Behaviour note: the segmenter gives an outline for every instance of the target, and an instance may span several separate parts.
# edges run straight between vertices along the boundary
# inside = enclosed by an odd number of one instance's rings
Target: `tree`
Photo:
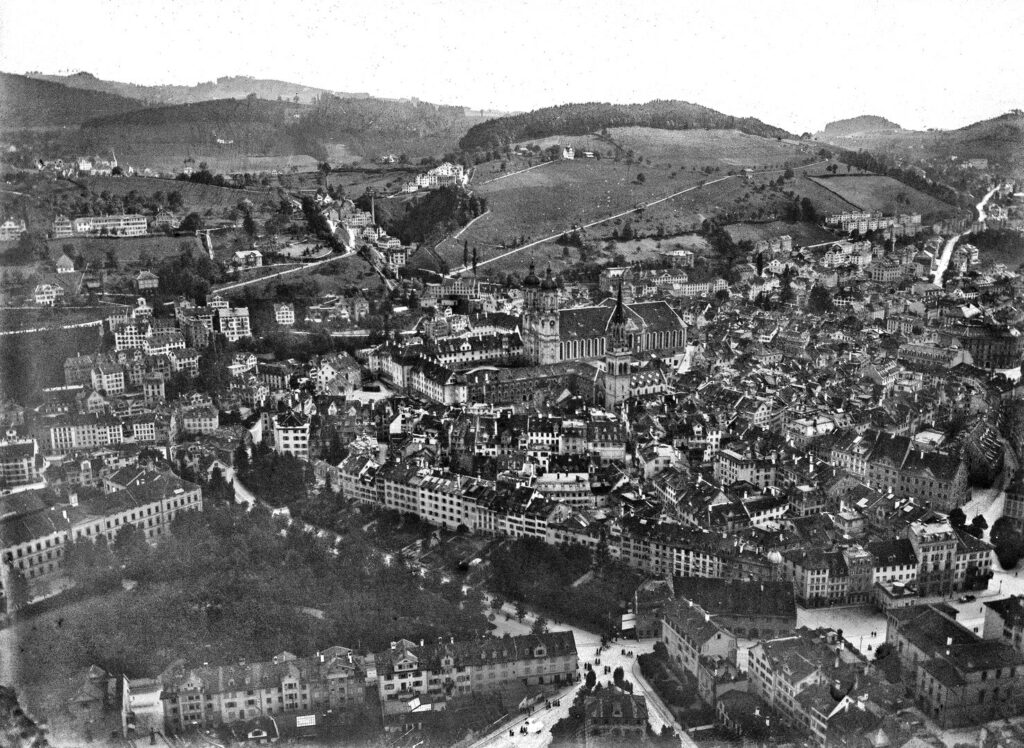
[[[966,516],[961,507],[957,507],[949,512],[948,519],[951,526],[955,529],[963,529],[966,524]]]
[[[971,525],[971,534],[976,535],[974,536],[980,538],[983,536],[984,532],[989,526],[987,521],[983,515],[979,514],[973,518]]]
[[[515,603],[515,610],[516,618],[521,622],[525,618],[527,611],[525,606],[523,602],[519,601]]]
[[[30,600],[30,589],[26,578],[22,570],[13,566],[8,563],[8,585],[6,605],[8,613],[15,613],[22,609]]]
[[[794,178],[794,172],[792,168],[787,167],[785,170],[783,175],[784,179],[789,180]]]
[[[613,681],[615,685],[621,688],[624,681],[624,672],[623,667],[619,666],[614,669],[613,674]]]
[[[593,669],[589,669],[585,678],[585,686],[584,686],[587,691],[592,691],[595,687],[597,683],[597,678],[596,674]]]
[[[636,175],[636,182],[639,184],[644,184],[646,180],[645,174],[641,172]]]
[[[185,217],[180,224],[179,228],[182,232],[193,233],[203,229],[204,225],[202,217],[196,212],[192,212]]]
[[[252,216],[250,211],[246,211],[243,220],[243,229],[250,239],[255,239],[257,234],[257,229],[256,224]]]
[[[834,310],[834,304],[830,293],[825,287],[819,284],[815,284],[810,291],[808,298],[808,310],[820,314],[830,312]]]
[[[538,615],[531,628],[531,634],[538,635],[547,633],[548,627],[548,622],[543,616]]]

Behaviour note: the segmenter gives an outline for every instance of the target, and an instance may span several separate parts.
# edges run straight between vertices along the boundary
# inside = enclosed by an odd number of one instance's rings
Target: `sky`
[[[172,0],[4,0],[0,5],[0,71],[89,72],[100,78],[146,84],[192,84],[230,74],[272,78],[329,89],[510,111],[582,101],[639,102],[655,99],[682,99],[738,116],[752,116],[795,133],[819,131],[828,121],[864,114],[882,115],[909,129],[960,127],[1024,105],[1024,0],[746,0],[617,0],[393,0],[374,3],[343,0]]]

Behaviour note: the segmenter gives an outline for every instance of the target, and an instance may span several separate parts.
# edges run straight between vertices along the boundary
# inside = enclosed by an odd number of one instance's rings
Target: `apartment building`
[[[390,649],[373,655],[378,682],[379,696],[385,711],[407,703],[415,698],[445,699],[452,696],[495,691],[512,684],[539,685],[572,683],[577,679],[578,659],[573,632],[553,632],[496,638],[490,637],[468,641],[444,640],[417,644],[407,640],[394,641]]]
[[[886,642],[895,648],[912,687],[916,705],[943,728],[961,727],[1024,713],[1024,691],[1019,682],[1019,675],[1024,672],[1024,655],[1000,636],[982,638],[956,620],[957,609],[945,604],[929,604],[887,611]]]
[[[213,727],[263,716],[329,710],[364,701],[366,674],[364,659],[345,647],[333,646],[308,657],[300,657],[285,651],[273,657],[270,661],[190,667],[181,661],[174,663],[158,677],[164,729],[173,734],[197,727]]]
[[[310,422],[309,417],[301,413],[289,411],[273,418],[273,441],[274,449],[280,454],[290,454],[301,459],[309,459],[309,444]]]
[[[116,215],[96,216],[87,216],[71,220],[73,234],[84,234],[124,236],[145,236],[148,232],[148,226],[145,216],[137,214],[120,214]]]
[[[11,431],[7,438],[0,440],[0,487],[8,488],[35,483],[40,479],[40,469],[43,464],[42,457],[38,453],[38,445],[34,439],[17,439]]]
[[[105,392],[108,396],[120,394],[125,391],[125,372],[123,367],[114,363],[100,362],[91,370],[91,382],[93,389]]]
[[[229,342],[235,342],[252,334],[250,324],[249,311],[247,307],[230,308],[225,306],[217,309],[217,318],[219,330],[223,333]]]

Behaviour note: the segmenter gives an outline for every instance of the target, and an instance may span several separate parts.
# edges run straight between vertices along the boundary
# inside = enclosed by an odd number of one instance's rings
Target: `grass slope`
[[[879,211],[891,214],[896,209],[920,213],[925,220],[950,216],[956,213],[956,209],[948,204],[914,189],[890,177],[873,175],[855,176],[816,177],[813,181],[860,209],[870,211]],[[905,195],[909,202],[907,206],[897,206],[896,197],[901,194]]]

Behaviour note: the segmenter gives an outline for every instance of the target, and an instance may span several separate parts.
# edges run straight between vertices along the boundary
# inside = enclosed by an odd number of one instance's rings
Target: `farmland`
[[[920,213],[925,221],[954,215],[958,212],[955,207],[916,190],[890,177],[872,175],[870,176],[839,176],[814,178],[813,181],[861,210],[885,212],[890,214],[897,210]],[[897,206],[897,197],[900,193],[910,201],[905,206]]]
[[[639,127],[609,128],[610,141],[624,150],[631,150],[650,165],[660,166],[668,164],[677,169],[701,169],[706,166],[719,167],[726,170],[748,167],[759,170],[789,166],[796,168],[799,164],[815,157],[817,147],[810,143],[805,144],[792,141],[767,139],[733,130],[667,130]]]
[[[604,216],[628,210],[636,205],[693,185],[700,179],[700,175],[686,175],[672,179],[667,172],[651,172],[642,184],[637,181],[637,167],[606,160],[562,161],[480,186],[475,191],[487,200],[490,213],[479,219],[460,236],[457,242],[448,241],[441,244],[438,251],[452,267],[461,264],[463,240],[477,247],[482,260],[498,251],[502,242],[508,246],[525,236],[527,241],[568,229],[573,224],[584,224]]]
[[[730,224],[724,227],[734,242],[747,241],[756,242],[763,239],[769,239],[784,235],[791,236],[795,245],[804,246],[826,242],[836,237],[832,234],[818,225],[806,223],[797,223],[781,221],[771,221],[767,222],[745,222]]]
[[[266,189],[260,190],[228,188],[177,180],[142,177],[110,177],[99,176],[81,178],[76,181],[96,195],[106,192],[112,196],[122,197],[133,191],[139,195],[148,197],[159,191],[166,195],[175,191],[180,193],[186,210],[204,211],[210,209],[217,211],[233,208],[244,199],[248,199],[257,204],[275,197],[271,191]]]
[[[104,265],[109,251],[121,267],[131,264],[153,266],[165,258],[178,255],[186,245],[194,252],[203,252],[202,245],[196,237],[192,236],[175,237],[155,235],[141,237],[127,238],[81,236],[48,240],[47,245],[51,259],[56,260],[66,246],[74,247],[73,253],[81,256],[87,264],[98,267]]]

